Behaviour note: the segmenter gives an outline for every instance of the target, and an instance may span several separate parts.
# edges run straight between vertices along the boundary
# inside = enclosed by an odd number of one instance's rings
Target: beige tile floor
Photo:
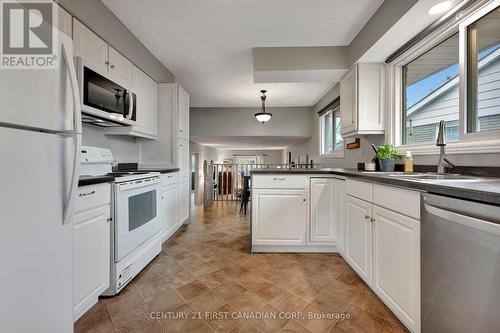
[[[407,332],[405,328],[337,254],[259,254],[249,255],[249,216],[240,216],[235,203],[226,202],[193,209],[192,221],[163,246],[163,251],[118,296],[100,299],[94,307],[75,323],[75,332],[339,332]],[[186,313],[189,318],[180,318],[179,313]]]

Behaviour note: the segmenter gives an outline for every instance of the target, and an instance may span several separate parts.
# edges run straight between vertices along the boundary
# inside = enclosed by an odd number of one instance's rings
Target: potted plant
[[[380,167],[380,171],[387,172],[393,172],[395,169],[395,160],[401,159],[403,155],[398,151],[394,145],[390,144],[382,144],[375,149],[377,150],[376,157],[378,158]]]

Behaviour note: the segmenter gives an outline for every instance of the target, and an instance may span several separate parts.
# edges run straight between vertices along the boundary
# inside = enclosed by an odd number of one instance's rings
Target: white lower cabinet
[[[181,180],[181,182],[179,188],[179,193],[180,197],[179,202],[179,206],[180,210],[179,219],[180,224],[182,224],[189,220],[190,214],[190,183],[189,179],[185,180]]]
[[[346,261],[410,331],[420,333],[420,221],[414,218],[419,216],[420,196],[418,192],[386,186],[351,180],[347,179],[346,218],[345,249],[343,255]],[[389,198],[405,198],[399,205]],[[384,205],[395,210],[389,210],[378,205]],[[366,194],[373,193],[373,196]]]
[[[160,209],[159,216],[162,222],[162,241],[164,241],[170,237],[177,230],[179,226],[179,187],[177,182],[176,184],[164,187],[161,189],[160,200]]]
[[[297,190],[281,189],[277,190],[259,189],[254,189],[252,196],[252,245],[306,245],[305,233],[308,217],[308,213],[307,194],[306,190]]]
[[[110,222],[111,218],[110,205],[110,184],[103,184],[80,187],[76,204],[76,210],[73,220],[73,283],[74,317],[75,321],[98,302],[98,296],[109,287],[110,279]]]
[[[309,234],[309,241],[321,243],[327,245],[335,245],[340,252],[343,247],[344,239],[343,235],[344,229],[344,210],[345,180],[330,178],[311,178],[310,183],[310,210],[311,212]]]
[[[420,221],[374,205],[373,212],[373,267],[372,288],[379,297],[384,301],[403,323],[415,332],[420,331],[420,228]]]
[[[345,254],[344,258],[350,265],[367,284],[370,284],[371,270],[372,242],[372,227],[370,221],[372,214],[372,204],[348,195],[346,198],[346,225]]]

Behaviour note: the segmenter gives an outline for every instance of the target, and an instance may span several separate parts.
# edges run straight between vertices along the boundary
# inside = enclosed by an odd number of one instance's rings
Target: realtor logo
[[[27,69],[41,69],[54,68],[57,64],[57,30],[54,23],[57,23],[57,9],[52,1],[23,1],[1,0],[1,39],[1,59],[0,68]]]

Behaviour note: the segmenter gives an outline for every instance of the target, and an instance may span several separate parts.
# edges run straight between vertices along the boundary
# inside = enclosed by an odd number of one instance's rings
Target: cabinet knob
[[[370,216],[366,215],[363,217],[367,220],[370,219]]]
[[[110,68],[113,69],[115,68],[115,65],[110,65]]]
[[[372,222],[375,222],[375,218],[370,218],[371,223]]]
[[[108,65],[111,63],[109,61],[105,61],[105,64]]]
[[[111,222],[112,221],[112,217],[109,217],[107,220],[107,222]]]

